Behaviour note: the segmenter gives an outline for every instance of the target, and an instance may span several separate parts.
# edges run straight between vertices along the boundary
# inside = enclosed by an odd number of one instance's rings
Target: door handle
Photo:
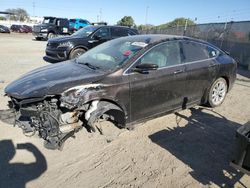
[[[209,67],[213,67],[217,65],[214,63],[211,64],[209,64]]]
[[[177,70],[173,73],[175,74],[179,74],[184,72],[184,70]]]

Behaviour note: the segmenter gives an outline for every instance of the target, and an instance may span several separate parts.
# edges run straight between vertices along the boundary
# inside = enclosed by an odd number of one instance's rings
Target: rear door
[[[183,52],[184,56],[184,64],[186,65],[187,79],[187,84],[185,93],[185,97],[187,98],[188,103],[199,103],[204,95],[207,91],[217,74],[217,73],[219,66],[215,58],[217,56],[218,52],[217,50],[210,47],[205,44],[200,43],[195,41],[191,41],[187,40],[188,41],[182,41],[181,44],[181,48]]]
[[[181,107],[185,101],[183,97],[183,93],[185,92],[186,78],[185,65],[182,64],[179,45],[179,41],[171,41],[161,44],[153,48],[140,58],[130,70],[129,76],[130,82],[131,116],[131,121],[142,119],[157,114],[175,109]],[[140,73],[132,72],[132,70],[136,65],[144,63],[157,64],[159,68],[144,74]]]

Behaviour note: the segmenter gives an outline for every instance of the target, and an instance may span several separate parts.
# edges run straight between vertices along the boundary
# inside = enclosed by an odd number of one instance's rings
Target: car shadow
[[[28,182],[37,178],[47,170],[47,164],[46,160],[44,156],[37,148],[37,147],[30,143],[17,144],[17,146],[15,149],[13,142],[10,140],[1,140],[0,143],[0,171],[1,169],[0,178],[0,187],[17,188],[24,188],[27,182]],[[33,154],[35,158],[35,162],[29,163],[24,163],[20,162],[16,163],[10,163],[11,159],[15,156],[17,150],[25,150]]]
[[[41,42],[47,42],[47,39],[41,38],[40,40],[34,39],[36,38],[32,38],[32,41]]]
[[[49,63],[53,63],[51,64],[55,63],[59,63],[61,61],[54,60],[49,58],[45,56],[44,55],[43,60]]]
[[[211,110],[209,111],[202,108],[191,108],[191,116],[186,116],[176,112],[176,119],[183,118],[189,122],[183,127],[178,126],[172,129],[169,128],[158,132],[149,136],[152,141],[168,151],[192,169],[190,173],[191,176],[204,185],[209,185],[213,183],[220,187],[233,187],[238,181],[243,187],[247,187],[239,181],[243,174],[237,171],[230,166],[230,162],[233,156],[234,141],[236,130],[242,125],[231,121],[219,114]]]

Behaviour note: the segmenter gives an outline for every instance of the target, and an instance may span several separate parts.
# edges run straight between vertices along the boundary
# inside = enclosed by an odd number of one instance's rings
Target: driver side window
[[[163,44],[157,46],[152,49],[148,52],[139,60],[139,64],[154,64],[158,65],[158,68],[166,67],[181,64],[181,59],[179,43],[178,41],[170,41]]]
[[[109,29],[110,28],[105,27],[103,28],[101,28],[93,35],[101,38],[108,38],[110,36]]]

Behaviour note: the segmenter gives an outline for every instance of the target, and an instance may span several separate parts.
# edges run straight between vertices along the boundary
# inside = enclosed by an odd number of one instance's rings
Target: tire
[[[57,36],[53,33],[52,32],[48,33],[47,39],[48,37],[48,39],[55,38]]]
[[[225,100],[228,89],[228,86],[226,80],[223,78],[218,78],[218,79],[214,81],[214,82],[210,88],[208,96],[208,102],[209,106],[213,108],[221,105],[224,101]]]
[[[35,37],[35,40],[40,41],[41,39],[41,37]]]
[[[87,51],[81,48],[78,48],[74,50],[70,53],[69,59],[73,59],[78,57]]]

